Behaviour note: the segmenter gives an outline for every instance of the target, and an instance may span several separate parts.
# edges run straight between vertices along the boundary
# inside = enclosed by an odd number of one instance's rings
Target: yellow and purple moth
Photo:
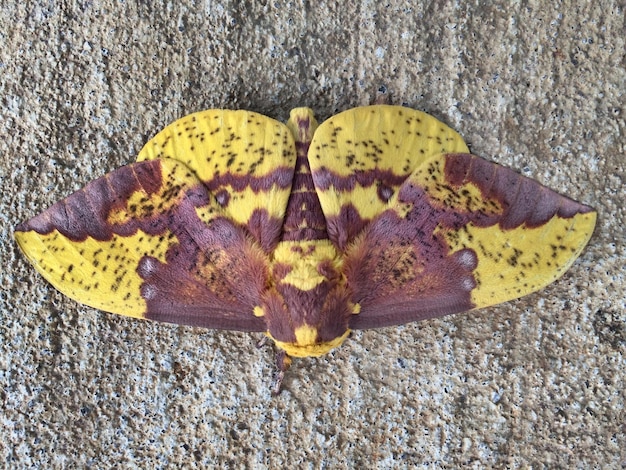
[[[101,310],[134,317],[211,328],[265,333],[277,345],[278,386],[293,357],[320,356],[341,344],[352,330],[398,325],[501,303],[537,291],[560,277],[577,258],[593,232],[597,212],[504,167],[470,154],[460,135],[428,114],[404,107],[379,105],[349,109],[318,125],[310,108],[294,108],[286,125],[249,111],[209,110],[191,114],[167,126],[143,147],[136,161],[94,181],[15,229],[16,241],[32,264],[52,285],[71,298]]]

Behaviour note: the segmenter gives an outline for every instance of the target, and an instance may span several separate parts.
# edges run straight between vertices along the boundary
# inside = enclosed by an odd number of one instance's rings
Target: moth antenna
[[[377,90],[375,94],[375,99],[373,104],[378,105],[390,105],[392,101],[390,92],[389,94],[388,89],[385,85],[381,85]]]
[[[281,386],[286,372],[291,365],[292,361],[291,357],[287,355],[286,351],[282,350],[278,350],[276,357],[276,361],[277,373],[272,390],[274,395],[278,395],[281,390]]]

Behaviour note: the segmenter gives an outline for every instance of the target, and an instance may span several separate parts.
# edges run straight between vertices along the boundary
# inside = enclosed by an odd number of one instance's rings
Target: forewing
[[[398,189],[424,159],[443,153],[468,152],[467,147],[460,136],[453,130],[433,117],[422,112],[399,106],[376,105],[351,109],[336,115],[323,122],[315,132],[309,151],[309,159],[314,182],[327,223],[330,239],[342,252],[367,224],[390,207],[397,196]]]
[[[189,325],[250,331],[265,331],[263,321],[252,314],[268,279],[267,258],[241,227],[233,222],[191,170],[182,163],[169,159],[159,159],[132,164],[118,169],[95,181],[16,228],[15,237],[24,253],[40,273],[60,291],[81,303],[113,313]]]
[[[560,277],[576,259],[592,234],[597,214],[589,207],[562,196],[534,181],[496,164],[469,154],[432,155],[423,161],[401,187],[396,202],[370,224],[347,252],[344,270],[360,312],[352,317],[351,328],[370,328],[398,324],[492,305],[522,296],[540,289]]]
[[[295,143],[292,134],[285,125],[268,117],[248,111],[216,110],[199,111],[179,119],[166,127],[145,145],[138,156],[137,161],[165,158],[175,159],[186,164],[207,187],[230,218],[246,227],[267,254],[278,244],[292,182],[296,157]]]

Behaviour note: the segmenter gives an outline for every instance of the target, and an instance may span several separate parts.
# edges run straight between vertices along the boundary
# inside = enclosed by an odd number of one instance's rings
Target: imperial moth
[[[278,386],[293,357],[319,356],[342,344],[351,330],[389,326],[486,307],[535,292],[560,277],[577,258],[593,232],[597,212],[504,167],[470,154],[460,135],[430,115],[404,107],[381,105],[354,108],[336,115],[318,125],[310,108],[294,108],[286,125],[249,111],[211,110],[194,113],[170,124],[144,146],[136,161],[94,181],[37,216],[17,226],[14,235],[22,251],[44,278],[66,295],[89,306],[127,316],[211,328],[265,333],[278,346]]]

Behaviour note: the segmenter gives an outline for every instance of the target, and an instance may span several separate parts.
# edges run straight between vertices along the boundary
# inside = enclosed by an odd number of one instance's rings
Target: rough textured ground
[[[426,7],[394,0],[339,6],[326,2],[266,1],[245,7],[236,2],[147,2],[137,9],[132,2],[28,2],[7,0],[0,5],[0,215],[2,268],[0,287],[0,467],[27,468],[113,467],[164,468],[184,465],[271,468],[421,467],[426,468],[626,467],[625,390],[626,370],[625,188],[626,76],[624,7],[620,1],[428,2]],[[347,108],[372,103],[381,92],[395,102],[430,112],[460,132],[474,151],[599,209],[599,224],[589,247],[561,280],[539,293],[491,309],[398,328],[356,333],[343,347],[324,358],[296,361],[278,398],[270,395],[273,352],[253,347],[259,337],[140,322],[83,307],[55,292],[25,261],[12,239],[13,226],[111,169],[131,161],[146,140],[165,125],[184,114],[209,107],[246,108],[284,120],[292,106],[311,105],[322,119]]]

